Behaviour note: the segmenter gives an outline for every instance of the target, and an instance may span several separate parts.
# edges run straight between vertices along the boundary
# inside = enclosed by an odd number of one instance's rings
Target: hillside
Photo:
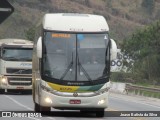
[[[37,26],[41,21],[42,18],[45,13],[58,13],[67,12],[84,13],[99,14],[105,16],[105,17],[109,24],[111,33],[110,32],[111,37],[119,41],[124,39],[126,37],[131,34],[136,30],[145,26],[159,19],[160,19],[160,1],[158,0],[153,0],[154,4],[154,8],[150,9],[153,11],[148,11],[148,7],[147,7],[143,5],[142,4],[144,0],[9,0],[14,7],[15,7],[15,11],[4,23],[0,25],[0,38],[7,38],[11,37],[18,38],[25,38],[25,33],[29,28]]]

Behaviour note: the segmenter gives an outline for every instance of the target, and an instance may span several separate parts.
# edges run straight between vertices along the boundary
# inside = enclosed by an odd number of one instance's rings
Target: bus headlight
[[[4,84],[7,84],[7,77],[2,77],[1,81],[3,85]]]
[[[98,105],[101,105],[105,103],[105,99],[102,99],[98,101]]]
[[[52,104],[52,99],[48,97],[46,97],[45,100],[46,103],[51,104]]]

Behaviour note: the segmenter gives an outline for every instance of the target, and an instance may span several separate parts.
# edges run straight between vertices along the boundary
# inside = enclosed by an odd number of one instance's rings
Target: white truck
[[[103,117],[105,109],[108,105],[108,92],[110,85],[110,60],[116,59],[117,51],[117,47],[115,42],[109,36],[109,28],[107,22],[103,16],[87,14],[62,13],[56,14],[46,14],[43,19],[41,33],[40,38],[34,41],[33,56],[33,65],[32,70],[33,74],[33,99],[35,106],[35,111],[42,112],[51,110],[51,107],[59,109],[68,109],[79,110],[83,112],[87,111],[96,113],[96,117]]]
[[[1,39],[0,42],[0,92],[1,94],[8,91],[15,91],[13,90],[20,91],[31,91],[32,89],[32,56],[33,46],[33,42],[32,42],[28,40],[18,39]]]

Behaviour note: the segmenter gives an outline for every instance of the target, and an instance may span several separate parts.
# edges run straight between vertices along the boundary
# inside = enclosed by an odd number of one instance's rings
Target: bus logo
[[[78,96],[78,93],[75,92],[74,94],[73,92],[73,96],[76,97]]]

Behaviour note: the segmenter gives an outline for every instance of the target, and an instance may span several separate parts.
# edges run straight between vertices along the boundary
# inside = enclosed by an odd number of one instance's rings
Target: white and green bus
[[[116,58],[117,50],[116,44],[113,40],[109,38],[109,28],[107,23],[103,16],[86,14],[62,13],[55,14],[46,14],[43,19],[41,35],[34,43],[33,54],[33,70],[32,68],[33,76],[33,98],[35,105],[35,111],[41,112],[46,111],[51,111],[51,108],[62,109],[66,109],[95,112],[97,117],[103,117],[105,109],[108,105],[108,93],[110,82],[109,83],[110,73],[110,61]]]

